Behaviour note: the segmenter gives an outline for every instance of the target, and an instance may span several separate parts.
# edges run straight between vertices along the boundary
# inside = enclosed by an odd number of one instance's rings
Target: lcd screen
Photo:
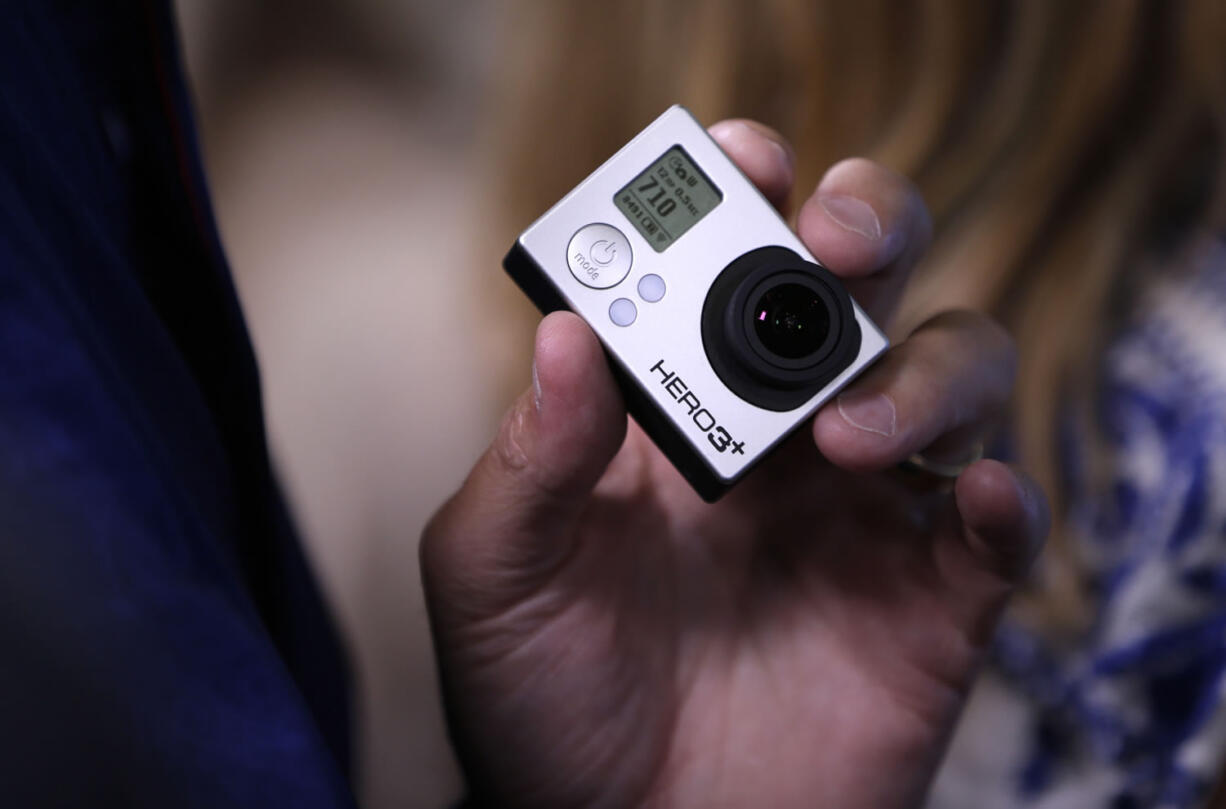
[[[662,252],[718,205],[723,195],[680,146],[672,147],[618,192],[614,199],[615,204],[656,252]]]

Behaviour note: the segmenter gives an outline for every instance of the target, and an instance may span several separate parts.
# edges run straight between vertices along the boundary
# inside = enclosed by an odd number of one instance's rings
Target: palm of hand
[[[809,436],[800,434],[715,508],[704,506],[640,431],[632,427],[623,447],[588,502],[566,556],[553,562],[540,585],[468,629],[451,657],[444,653],[445,673],[465,695],[462,711],[451,716],[463,756],[481,760],[484,774],[473,786],[523,806],[907,806],[922,794],[996,613],[1009,591],[1008,578],[992,574],[962,530],[951,494],[917,490],[892,475],[852,475],[820,460]]]

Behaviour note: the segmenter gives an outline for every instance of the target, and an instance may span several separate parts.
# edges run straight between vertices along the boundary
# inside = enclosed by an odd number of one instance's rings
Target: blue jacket
[[[166,0],[17,0],[0,4],[0,724],[0,805],[87,807],[349,807],[347,685],[341,650],[279,496],[266,449],[256,365],[208,203]]]

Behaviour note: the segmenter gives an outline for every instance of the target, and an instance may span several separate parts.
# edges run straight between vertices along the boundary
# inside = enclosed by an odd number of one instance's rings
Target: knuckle
[[[525,444],[528,434],[527,420],[528,416],[527,410],[528,402],[522,396],[504,419],[500,427],[499,432],[491,448],[491,455],[502,471],[516,475],[530,467],[529,454]]]
[[[536,456],[535,426],[532,422],[535,417],[535,405],[531,389],[521,396],[504,419],[497,435],[487,454],[489,472],[497,479],[523,495],[547,499],[559,496],[565,486],[565,480],[555,479],[560,476],[543,467]]]
[[[958,396],[952,394],[953,387],[948,378],[941,374],[926,372],[927,369],[917,369],[918,373],[911,374],[911,389],[908,394],[908,408],[917,420],[922,420],[924,428],[920,431],[930,438],[961,423],[963,416],[961,403]]]
[[[1002,404],[1010,396],[1017,365],[1017,355],[1013,340],[1004,328],[982,313],[969,310],[948,310],[929,318],[898,348],[899,385],[904,389],[909,411],[924,415],[924,421],[931,427],[942,430],[954,429],[982,417]]]
[[[917,328],[912,336],[922,341],[933,340],[946,353],[960,354],[971,351],[981,364],[1010,368],[1010,377],[1017,363],[1017,350],[1012,335],[998,322],[982,312],[966,309],[955,309],[941,312],[931,317]]]
[[[897,201],[902,209],[911,209],[927,218],[927,208],[917,186],[906,176],[868,158],[856,156],[839,160],[829,168],[822,181],[822,186],[827,183],[854,186],[866,189],[875,189],[878,196]]]
[[[978,331],[989,318],[981,312],[969,309],[960,308],[941,311],[931,316],[917,327],[915,334],[946,334],[952,332],[957,336],[966,331]]]

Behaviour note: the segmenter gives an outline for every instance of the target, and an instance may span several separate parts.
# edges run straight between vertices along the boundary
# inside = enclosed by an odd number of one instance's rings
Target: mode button
[[[621,282],[629,273],[632,263],[632,250],[623,233],[613,226],[601,223],[585,225],[572,236],[567,249],[567,261],[571,272],[580,283],[595,289],[607,289]]]

